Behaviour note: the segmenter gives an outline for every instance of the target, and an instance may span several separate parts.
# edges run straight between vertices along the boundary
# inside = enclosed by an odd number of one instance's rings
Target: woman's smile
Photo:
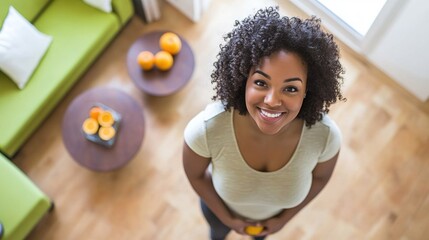
[[[285,113],[286,112],[279,112],[267,110],[260,108],[259,107],[260,114],[263,119],[270,122],[274,122],[280,120],[281,118]]]

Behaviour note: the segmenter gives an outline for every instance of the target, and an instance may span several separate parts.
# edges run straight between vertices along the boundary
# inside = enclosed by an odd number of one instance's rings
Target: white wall
[[[358,34],[343,22],[330,11],[320,6],[321,4],[316,0],[289,0],[300,8],[309,15],[315,15],[322,18],[322,24],[339,39],[365,58],[418,98],[423,101],[429,100],[429,25],[428,21],[429,13],[429,1],[425,0],[387,0],[386,3],[365,36]]]
[[[205,10],[207,9],[209,4],[211,0],[167,0],[167,1],[179,10],[186,16],[193,21],[196,22],[200,19]]]
[[[429,99],[429,25],[427,22],[429,11],[429,1],[423,0],[408,0],[403,6],[396,16],[392,16],[388,25],[383,34],[379,36],[374,45],[364,53],[369,60],[388,75],[423,101]]]

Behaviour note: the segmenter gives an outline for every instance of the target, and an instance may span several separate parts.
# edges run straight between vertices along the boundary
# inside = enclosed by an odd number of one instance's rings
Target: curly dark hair
[[[238,110],[241,115],[247,115],[245,100],[245,86],[250,70],[259,65],[262,58],[268,56],[277,51],[284,50],[298,54],[303,60],[307,66],[307,93],[300,111],[297,117],[304,120],[307,126],[311,126],[322,119],[323,113],[328,113],[330,105],[338,100],[344,101],[340,88],[343,81],[342,75],[344,71],[339,60],[339,49],[333,39],[333,35],[325,32],[321,28],[321,20],[313,16],[304,20],[294,17],[280,17],[278,6],[258,10],[255,15],[246,18],[240,22],[236,20],[233,30],[224,36],[225,44],[220,46],[220,51],[214,64],[214,70],[211,75],[215,93],[211,100],[220,100],[225,105],[225,109],[229,111],[231,107]]]

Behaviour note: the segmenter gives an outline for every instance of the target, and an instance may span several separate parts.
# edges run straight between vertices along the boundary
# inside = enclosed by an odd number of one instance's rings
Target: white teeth
[[[280,116],[282,114],[280,113],[270,113],[265,111],[261,109],[261,113],[265,116],[271,118],[276,118]]]

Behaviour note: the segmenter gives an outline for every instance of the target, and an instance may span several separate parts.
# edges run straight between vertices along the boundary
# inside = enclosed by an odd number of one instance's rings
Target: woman
[[[225,36],[226,43],[222,46],[212,74],[212,83],[216,84],[213,100],[217,100],[190,121],[185,130],[185,142],[183,152],[183,160],[185,172],[192,186],[201,199],[202,210],[210,226],[212,239],[224,239],[231,229],[240,234],[253,235],[255,239],[263,239],[268,235],[278,231],[322,190],[327,183],[333,171],[338,157],[341,141],[341,134],[337,126],[327,115],[330,105],[343,98],[340,89],[343,70],[339,60],[339,51],[331,35],[321,31],[319,19],[314,18],[303,20],[296,18],[281,17],[277,8],[260,9],[256,14],[236,23],[233,30]],[[259,234],[258,227],[263,230]]]

